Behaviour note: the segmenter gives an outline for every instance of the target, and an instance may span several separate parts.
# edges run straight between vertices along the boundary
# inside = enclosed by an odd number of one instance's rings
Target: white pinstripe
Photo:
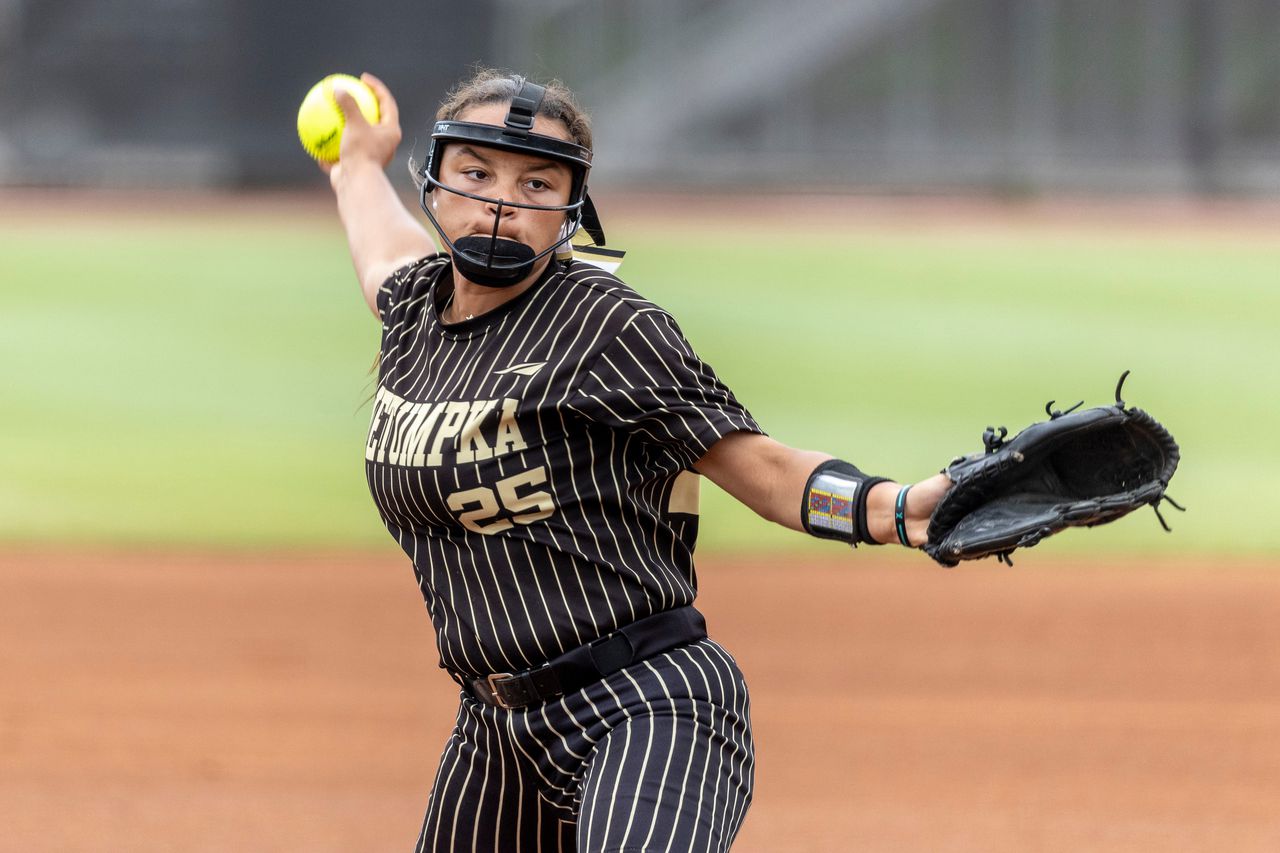
[[[675,480],[724,433],[760,428],[689,346],[670,316],[606,273],[576,263],[552,275],[499,310],[470,323],[445,327],[438,318],[451,268],[438,257],[399,271],[379,290],[383,352],[366,464],[370,490],[386,525],[410,558],[436,632],[442,665],[467,676],[528,668],[636,618],[693,602],[696,592],[692,553],[697,517],[672,515],[667,507]],[[574,849],[595,845],[633,849],[727,849],[746,811],[752,771],[748,705],[736,667],[712,642],[667,654],[545,707],[512,714],[466,701],[437,773],[418,850]],[[553,508],[530,523],[498,500],[496,488],[513,476],[524,492],[507,491],[508,500],[541,507],[535,489],[550,495]],[[636,795],[637,784],[664,792],[659,805]],[[457,505],[481,519],[481,528],[463,526]]]
[[[658,656],[540,708],[509,712],[464,699],[455,733],[440,764],[455,771],[440,773],[423,826],[419,849],[436,851],[473,849],[518,850],[727,850],[743,818],[752,785],[748,708],[737,669],[713,642],[704,641]],[[459,756],[469,742],[482,747],[469,776],[460,772]],[[576,831],[576,840],[546,829]],[[548,807],[556,813],[556,821],[547,821]],[[526,846],[532,836],[541,839],[537,846]]]

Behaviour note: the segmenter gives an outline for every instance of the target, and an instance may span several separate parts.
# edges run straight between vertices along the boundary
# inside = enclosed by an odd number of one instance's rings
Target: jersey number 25
[[[529,491],[522,495],[517,490],[523,487],[539,485],[547,481],[546,466],[541,466],[505,478],[495,483],[493,488],[484,486],[453,493],[447,499],[448,506],[458,514],[458,521],[469,530],[484,535],[491,535],[510,529],[516,524],[527,525],[550,517],[556,508],[549,492],[542,490]],[[509,516],[494,519],[504,510]]]

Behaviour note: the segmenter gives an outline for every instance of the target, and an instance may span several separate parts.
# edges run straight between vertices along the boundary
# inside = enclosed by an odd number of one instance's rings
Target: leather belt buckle
[[[507,672],[505,673],[496,673],[486,676],[485,680],[487,684],[495,705],[506,710],[514,710],[515,706],[508,704],[501,693],[500,686],[496,681],[500,679],[508,679],[512,677],[512,673]]]

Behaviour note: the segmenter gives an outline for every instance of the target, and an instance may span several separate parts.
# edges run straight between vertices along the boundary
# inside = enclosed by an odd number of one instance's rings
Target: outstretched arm
[[[809,476],[817,466],[832,458],[829,454],[793,449],[766,436],[745,432],[734,432],[717,441],[695,465],[695,469],[764,518],[794,530],[804,531],[801,509]],[[912,547],[926,543],[928,523],[934,507],[950,486],[950,480],[942,473],[913,485],[907,495],[906,528]],[[881,543],[897,541],[894,520],[894,501],[902,485],[892,482],[882,482],[873,486],[867,494],[867,525],[872,538]]]
[[[375,126],[368,123],[350,94],[340,88],[335,89],[335,98],[344,113],[345,123],[338,161],[333,164],[320,163],[320,168],[328,174],[337,199],[339,215],[345,230],[354,267],[365,301],[376,316],[376,295],[379,287],[392,272],[404,265],[434,252],[435,247],[429,233],[401,202],[384,171],[394,155],[401,138],[397,104],[385,84],[373,75],[364,72],[360,78],[372,88],[379,101],[379,121]]]

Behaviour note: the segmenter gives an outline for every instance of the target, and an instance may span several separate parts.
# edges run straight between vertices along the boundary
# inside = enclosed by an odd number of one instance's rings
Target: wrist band
[[[886,479],[865,474],[848,462],[834,459],[823,463],[812,472],[806,484],[801,511],[801,518],[805,531],[816,537],[841,540],[855,546],[860,543],[879,544],[870,536],[867,524],[867,508],[866,495],[872,487]]]
[[[907,547],[911,548],[905,525],[905,518],[906,500],[907,494],[911,487],[911,483],[901,488],[898,494],[895,502],[894,517],[896,530],[900,543]]]

